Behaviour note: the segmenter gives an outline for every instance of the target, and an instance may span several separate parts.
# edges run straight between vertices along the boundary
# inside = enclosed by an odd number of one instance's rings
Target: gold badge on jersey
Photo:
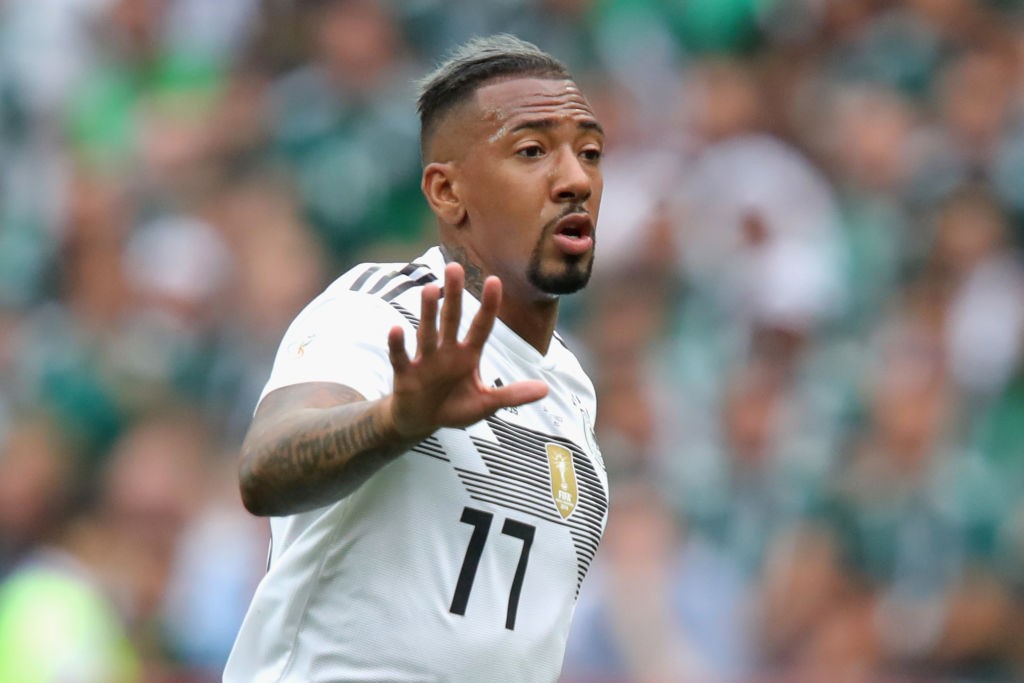
[[[575,509],[578,498],[578,489],[571,451],[560,445],[548,443],[545,446],[548,458],[552,497],[558,511],[564,519],[568,518]]]

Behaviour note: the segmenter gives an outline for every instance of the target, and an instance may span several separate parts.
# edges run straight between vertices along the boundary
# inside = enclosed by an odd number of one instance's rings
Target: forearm
[[[395,429],[390,414],[389,398],[372,401],[363,400],[328,407],[297,409],[277,418],[255,423],[243,445],[240,472],[241,491],[246,508],[254,514],[279,516],[307,511],[332,503],[348,495],[376,472],[415,444],[419,440],[401,436]]]

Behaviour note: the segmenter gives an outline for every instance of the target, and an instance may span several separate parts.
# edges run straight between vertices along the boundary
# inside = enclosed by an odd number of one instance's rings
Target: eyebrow
[[[546,130],[554,128],[562,123],[559,119],[551,118],[545,118],[525,121],[512,128],[508,133],[515,133],[524,130]],[[604,128],[595,120],[590,119],[577,122],[577,127],[586,130],[594,131],[604,136]]]

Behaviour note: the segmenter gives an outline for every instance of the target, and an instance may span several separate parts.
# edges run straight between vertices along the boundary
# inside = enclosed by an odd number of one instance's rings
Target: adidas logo
[[[519,415],[518,407],[512,406],[503,408],[502,407],[502,411],[515,415]],[[500,388],[505,385],[500,378],[496,378],[492,384],[492,387]]]

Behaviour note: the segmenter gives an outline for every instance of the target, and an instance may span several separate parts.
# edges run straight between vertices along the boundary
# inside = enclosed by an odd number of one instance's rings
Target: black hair
[[[497,34],[491,36],[473,39],[453,51],[445,61],[421,81],[417,106],[421,123],[420,143],[422,156],[425,162],[428,143],[444,115],[474,94],[479,87],[495,79],[509,77],[535,77],[557,79],[572,79],[572,75],[564,64],[533,44],[508,34]]]

